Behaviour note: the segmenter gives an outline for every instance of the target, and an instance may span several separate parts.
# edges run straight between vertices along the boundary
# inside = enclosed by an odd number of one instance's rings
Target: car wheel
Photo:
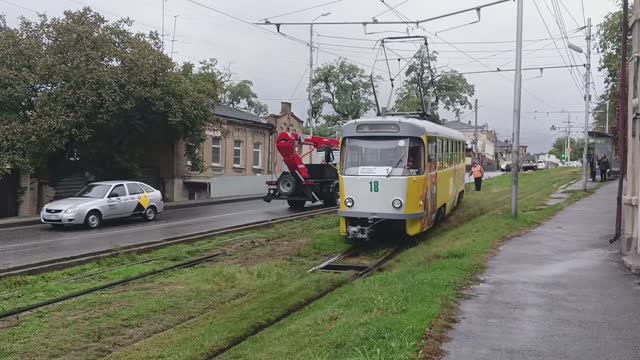
[[[155,208],[156,207],[150,206],[143,212],[143,219],[146,221],[151,221],[155,220],[157,213],[157,212]]]
[[[94,229],[98,228],[101,224],[102,223],[102,219],[101,214],[97,211],[93,210],[95,211],[91,211],[86,215],[85,220],[85,225],[90,229]]]

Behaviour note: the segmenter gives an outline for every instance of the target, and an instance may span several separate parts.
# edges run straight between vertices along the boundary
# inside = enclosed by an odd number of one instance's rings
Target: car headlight
[[[77,208],[76,207],[72,207],[67,209],[63,212],[66,214],[75,214],[77,212]]]
[[[351,207],[354,205],[354,200],[350,197],[345,198],[345,202],[344,200],[346,206],[350,208]]]
[[[397,198],[392,201],[392,206],[397,209],[401,208],[403,205],[403,203],[401,199],[400,199]]]

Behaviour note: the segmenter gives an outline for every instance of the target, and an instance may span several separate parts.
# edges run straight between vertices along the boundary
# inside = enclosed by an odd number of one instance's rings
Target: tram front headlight
[[[352,208],[354,204],[354,200],[350,197],[345,198],[345,202],[344,200],[346,206],[350,208],[351,206]]]
[[[400,199],[397,198],[392,201],[392,206],[396,209],[400,209],[403,205],[403,203],[401,199]]]

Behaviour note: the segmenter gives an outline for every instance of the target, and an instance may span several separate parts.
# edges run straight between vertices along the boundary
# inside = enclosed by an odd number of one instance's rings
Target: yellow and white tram
[[[405,235],[412,236],[425,231],[447,215],[463,197],[465,170],[465,142],[461,132],[424,120],[398,116],[388,116],[379,118],[351,120],[343,126],[342,133],[340,171],[339,175],[340,205],[340,233],[352,239],[368,239],[377,228],[389,225],[403,229]]]

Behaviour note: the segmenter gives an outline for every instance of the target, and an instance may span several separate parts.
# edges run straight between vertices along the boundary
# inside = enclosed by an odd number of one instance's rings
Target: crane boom
[[[298,173],[302,178],[302,180],[309,180],[309,172],[301,157],[297,152],[296,149],[298,145],[308,145],[312,146],[317,150],[325,150],[328,148],[332,150],[339,150],[340,142],[338,139],[315,136],[306,136],[302,134],[285,132],[281,132],[276,139],[276,147],[288,169],[291,174]]]

